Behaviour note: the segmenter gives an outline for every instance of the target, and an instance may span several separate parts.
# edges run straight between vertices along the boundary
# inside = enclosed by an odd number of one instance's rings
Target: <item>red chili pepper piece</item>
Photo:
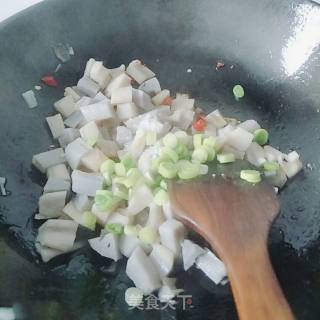
[[[58,86],[58,82],[57,81],[54,77],[50,75],[45,75],[47,76],[42,77],[41,81],[45,84],[50,87],[56,87]]]
[[[172,105],[172,102],[173,100],[171,96],[169,96],[163,100],[163,105]]]
[[[196,131],[200,132],[204,131],[204,130],[206,126],[206,122],[203,118],[199,118],[193,123],[193,127]]]

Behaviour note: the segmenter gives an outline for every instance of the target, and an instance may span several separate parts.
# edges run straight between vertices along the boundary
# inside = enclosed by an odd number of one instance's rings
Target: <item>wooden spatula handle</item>
[[[266,244],[261,241],[261,243],[255,243],[249,248],[242,251],[226,257],[225,261],[227,266],[229,277],[239,316],[241,320],[293,320],[294,316],[284,296],[272,267],[269,256]]]

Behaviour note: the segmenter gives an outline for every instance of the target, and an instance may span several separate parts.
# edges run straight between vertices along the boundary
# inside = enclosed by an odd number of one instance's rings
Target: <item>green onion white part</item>
[[[75,238],[79,226],[97,234],[88,242],[92,249],[105,258],[117,261],[124,257],[128,258],[126,272],[136,287],[126,290],[125,299],[130,306],[136,306],[141,303],[143,294],[149,294],[157,290],[161,301],[170,301],[180,291],[174,286],[175,278],[167,278],[174,267],[183,263],[185,271],[195,264],[215,283],[222,283],[226,275],[223,263],[211,252],[188,240],[188,233],[183,224],[174,218],[168,191],[171,181],[186,181],[208,174],[210,165],[220,163],[219,167],[244,159],[249,167],[239,173],[239,178],[253,184],[259,183],[263,178],[277,188],[282,188],[286,182],[301,170],[302,164],[298,153],[294,151],[286,154],[266,144],[269,138],[268,132],[252,119],[241,122],[236,119],[224,117],[218,109],[203,117],[205,127],[203,132],[194,132],[192,125],[198,118],[195,100],[184,94],[174,94],[161,86],[153,71],[138,60],[132,61],[127,68],[123,65],[113,69],[106,68],[101,61],[89,59],[84,74],[76,86],[67,88],[62,98],[53,105],[58,113],[46,119],[53,138],[61,147],[33,155],[32,164],[49,179],[39,200],[39,209],[34,218],[47,221],[40,227],[35,246],[45,263],[56,256],[76,250],[86,243]],[[232,88],[236,99],[244,97],[244,89],[240,84]],[[30,106],[36,106],[33,97],[31,93],[23,95]],[[213,177],[219,174],[209,171]]]

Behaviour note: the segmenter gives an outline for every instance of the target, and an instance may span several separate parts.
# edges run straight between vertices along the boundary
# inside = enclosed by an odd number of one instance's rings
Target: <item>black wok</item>
[[[44,120],[52,111],[52,103],[62,96],[64,87],[74,84],[81,75],[86,60],[91,57],[104,60],[110,68],[139,57],[158,73],[161,83],[174,91],[190,93],[206,111],[219,107],[227,115],[234,115],[241,119],[255,118],[270,131],[272,144],[286,151],[296,148],[307,166],[281,193],[282,213],[274,224],[270,236],[270,252],[275,269],[288,300],[299,320],[320,319],[320,251],[319,246],[320,216],[320,140],[320,33],[320,7],[313,2],[278,0],[231,0],[227,1],[209,0],[194,1],[188,0],[55,0],[42,3],[0,24],[0,175],[8,178],[7,188],[12,195],[0,198],[0,307],[12,307],[27,319],[231,319],[237,318],[229,286],[218,287],[208,282],[206,278],[195,269],[179,277],[179,283],[193,298],[192,307],[184,311],[180,303],[175,310],[129,311],[123,299],[124,289],[131,284],[124,274],[124,264],[115,266],[99,258],[87,248],[66,256],[60,257],[45,265],[40,262],[33,245],[36,229],[33,220],[43,179],[31,166],[32,155],[46,149],[52,142]],[[46,88],[38,94],[39,108],[31,110],[27,108],[21,97],[21,93],[33,87],[43,75],[54,70],[58,62],[53,55],[51,45],[59,42],[70,43],[76,51],[76,56],[62,67],[57,76],[60,85],[58,89]],[[246,97],[239,103],[232,97],[232,86],[240,82],[246,89]],[[227,64],[223,70],[215,71],[215,65],[220,58]]]

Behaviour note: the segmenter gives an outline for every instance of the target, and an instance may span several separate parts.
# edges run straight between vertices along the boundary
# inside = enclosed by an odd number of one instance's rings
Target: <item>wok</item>
[[[309,1],[265,0],[220,1],[216,0],[133,0],[57,0],[43,2],[0,24],[0,175],[8,178],[7,188],[12,194],[0,198],[1,247],[0,272],[0,307],[13,307],[20,318],[29,319],[215,319],[237,319],[230,288],[212,285],[196,268],[178,278],[179,286],[192,296],[192,307],[184,311],[180,303],[175,309],[141,311],[128,309],[123,299],[124,289],[131,284],[124,274],[124,264],[115,265],[99,257],[87,248],[58,258],[47,264],[41,264],[33,246],[36,230],[33,217],[44,180],[31,166],[32,155],[45,150],[52,143],[44,118],[53,112],[52,103],[63,95],[63,88],[74,84],[81,75],[86,61],[89,57],[104,60],[110,68],[139,57],[158,74],[161,84],[175,92],[189,92],[196,100],[198,105],[208,111],[219,107],[227,117],[234,115],[240,119],[257,119],[271,134],[271,143],[285,151],[295,148],[301,153],[306,168],[281,192],[282,211],[272,228],[269,239],[270,254],[278,277],[297,319],[315,320],[320,318],[320,249],[319,245],[320,215],[319,185],[320,179],[320,103],[320,6]],[[38,94],[39,108],[30,111],[22,100],[21,93],[32,88],[44,74],[52,73],[58,62],[53,55],[51,46],[59,42],[72,44],[76,52],[75,58],[63,65],[57,76],[60,85],[57,89],[45,88]],[[240,102],[234,101],[231,88],[238,82],[246,88],[246,97]],[[222,59],[226,66],[219,71],[215,70],[216,61]]]

